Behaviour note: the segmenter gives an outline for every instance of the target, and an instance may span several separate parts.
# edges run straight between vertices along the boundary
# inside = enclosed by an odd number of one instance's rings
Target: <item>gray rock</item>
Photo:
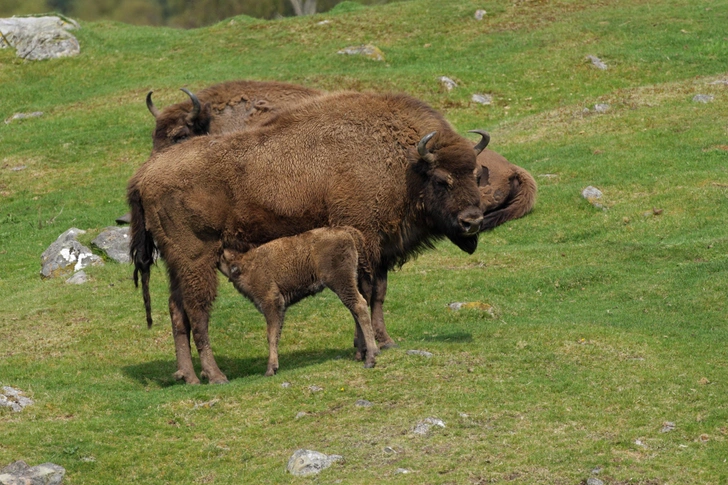
[[[361,399],[360,399],[356,401],[355,405],[359,407],[372,407],[373,405],[373,403],[367,400]]]
[[[728,79],[719,79],[721,80],[716,80],[712,82],[711,82],[707,84],[714,85],[718,85],[722,84],[724,85],[728,85]]]
[[[70,284],[74,284],[78,285],[86,283],[89,279],[87,274],[82,270],[77,272],[72,276],[65,281],[66,283]]]
[[[587,59],[591,61],[592,65],[601,70],[606,70],[609,68],[608,67],[601,59],[597,57],[592,55],[587,55]]]
[[[68,31],[79,28],[78,23],[70,19],[57,16],[43,16],[41,17],[16,17],[0,19],[0,31],[3,35],[3,40],[0,40],[0,47],[4,48],[9,46],[15,48],[18,57],[28,60],[41,60],[79,55],[80,47],[78,40]]]
[[[129,255],[129,246],[130,240],[129,235],[130,227],[119,227],[109,226],[95,238],[92,240],[91,244],[103,251],[108,257],[117,262],[122,263],[130,263],[131,259]]]
[[[310,385],[308,389],[313,393],[322,391],[325,390],[321,387],[317,385]]]
[[[282,388],[289,388],[291,387],[291,383],[289,382],[283,382],[281,385]]]
[[[411,473],[411,471],[407,469],[403,468],[397,468],[394,473],[395,475],[402,474],[407,474]]]
[[[49,246],[41,255],[41,263],[42,267],[40,274],[42,278],[49,278],[67,275],[93,265],[94,266],[103,265],[103,261],[100,257],[93,254],[90,249],[79,243],[76,239],[78,235],[86,232],[76,228],[71,228],[59,236],[56,241]]]
[[[3,386],[0,392],[0,407],[8,407],[15,412],[20,412],[26,407],[34,404],[33,400],[23,395],[22,391],[13,388],[9,386]]]
[[[406,351],[407,355],[417,355],[422,356],[428,358],[432,358],[433,354],[429,352],[421,350],[410,350]]]
[[[665,433],[673,431],[676,429],[676,424],[673,422],[666,422],[668,421],[664,422],[662,427],[661,430],[662,433]]]
[[[473,94],[471,98],[472,101],[479,104],[487,105],[491,105],[493,101],[493,99],[491,95],[485,94]]]
[[[46,463],[32,467],[28,466],[24,461],[17,461],[0,470],[0,485],[60,485],[65,474],[65,469],[58,465],[51,463]]]
[[[457,83],[453,80],[450,78],[446,76],[441,76],[437,79],[443,87],[448,91],[450,91],[455,88],[457,87]]]
[[[482,9],[477,9],[474,14],[474,18],[477,20],[481,20],[485,17],[487,13],[486,10]]]
[[[446,427],[443,421],[439,419],[430,417],[418,423],[413,430],[413,434],[424,435],[428,434],[433,426],[444,428]]]
[[[587,485],[604,485],[604,482],[601,480],[595,477],[591,477],[587,479],[586,484]]]
[[[608,112],[610,108],[610,104],[595,104],[594,106],[594,110],[598,113],[602,114]]]
[[[17,113],[13,115],[5,120],[5,124],[9,124],[14,121],[19,120],[38,117],[42,116],[44,113],[40,111],[28,113]]]
[[[599,201],[603,197],[603,193],[598,189],[592,186],[589,186],[582,190],[582,197],[588,200],[590,204],[598,208],[605,208]]]
[[[692,101],[695,102],[706,104],[711,102],[714,100],[714,96],[710,95],[700,94],[693,96]]]
[[[338,51],[338,54],[355,55],[360,55],[372,60],[379,61],[385,60],[384,54],[379,48],[375,46],[370,44],[355,46],[348,47]]]
[[[287,466],[288,472],[295,476],[304,476],[316,474],[329,467],[334,463],[339,461],[343,461],[343,457],[339,455],[328,455],[315,451],[303,449],[296,450],[289,460]]]

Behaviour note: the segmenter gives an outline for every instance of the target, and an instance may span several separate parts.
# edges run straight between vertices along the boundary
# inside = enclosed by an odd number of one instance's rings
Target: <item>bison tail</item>
[[[130,256],[134,266],[134,271],[133,275],[135,287],[138,287],[139,276],[141,273],[142,291],[148,328],[152,327],[151,304],[149,286],[150,268],[154,261],[154,253],[156,249],[152,236],[146,229],[144,211],[140,193],[137,187],[131,182],[127,194],[128,203],[131,209],[130,244]]]
[[[515,173],[510,180],[510,193],[504,206],[497,210],[485,215],[481,224],[481,231],[492,229],[508,221],[522,217],[531,211],[535,203],[537,191],[537,186],[535,181],[529,172],[522,168],[515,166]]]

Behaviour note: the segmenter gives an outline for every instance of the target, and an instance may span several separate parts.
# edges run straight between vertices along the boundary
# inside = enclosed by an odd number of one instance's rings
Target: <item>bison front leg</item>
[[[387,270],[380,268],[376,273],[372,293],[370,301],[372,326],[374,331],[376,340],[380,345],[380,349],[389,349],[397,346],[393,339],[387,333],[384,321],[384,317],[383,306],[385,299],[387,288]]]
[[[181,293],[179,290],[176,279],[170,275],[171,289],[171,294],[169,300],[169,308],[172,326],[172,332],[174,340],[177,363],[177,370],[172,376],[178,380],[183,380],[188,384],[199,384],[200,381],[196,375],[192,363],[190,343],[190,323],[184,311]]]

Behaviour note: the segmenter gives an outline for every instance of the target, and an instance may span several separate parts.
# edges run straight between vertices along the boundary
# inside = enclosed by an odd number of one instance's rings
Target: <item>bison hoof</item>
[[[188,384],[200,384],[200,381],[193,372],[191,375],[180,370],[179,370],[173,374],[173,378],[178,381],[183,381]]]
[[[382,343],[379,347],[379,349],[382,350],[387,350],[393,348],[398,348],[398,345],[392,340],[389,341],[384,343]]]
[[[214,377],[210,377],[204,370],[202,373],[201,371],[201,377],[205,379],[207,379],[210,384],[228,384],[229,382],[225,375],[223,374]]]
[[[364,368],[374,368],[375,366],[375,362],[367,362],[364,364]]]
[[[278,370],[277,368],[275,369],[268,369],[265,374],[266,377],[270,377],[276,375]]]

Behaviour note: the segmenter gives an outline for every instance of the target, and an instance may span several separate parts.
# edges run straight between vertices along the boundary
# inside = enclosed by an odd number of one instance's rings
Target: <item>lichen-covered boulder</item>
[[[339,455],[327,455],[313,450],[299,449],[290,457],[287,466],[287,471],[295,476],[305,476],[319,473],[322,470],[331,466],[334,462],[343,461],[343,457]]]
[[[91,244],[101,250],[111,259],[120,263],[130,263],[131,261],[129,254],[129,227],[115,227],[111,226],[104,229],[96,238],[92,240]]]
[[[61,466],[51,463],[45,463],[32,467],[21,461],[17,461],[0,470],[0,485],[58,485],[62,483],[66,470]]]
[[[86,232],[76,228],[71,228],[59,236],[41,255],[41,263],[42,267],[40,272],[41,278],[49,278],[65,276],[90,266],[98,266],[103,265],[103,260],[98,256],[92,253],[88,247],[84,246],[76,240],[78,235]]]
[[[16,17],[0,19],[0,30],[3,34],[0,38],[0,48],[11,47],[15,48],[18,57],[28,60],[41,60],[79,55],[80,51],[80,45],[77,39],[68,31],[79,28],[78,23],[71,19],[53,16],[30,17]]]

